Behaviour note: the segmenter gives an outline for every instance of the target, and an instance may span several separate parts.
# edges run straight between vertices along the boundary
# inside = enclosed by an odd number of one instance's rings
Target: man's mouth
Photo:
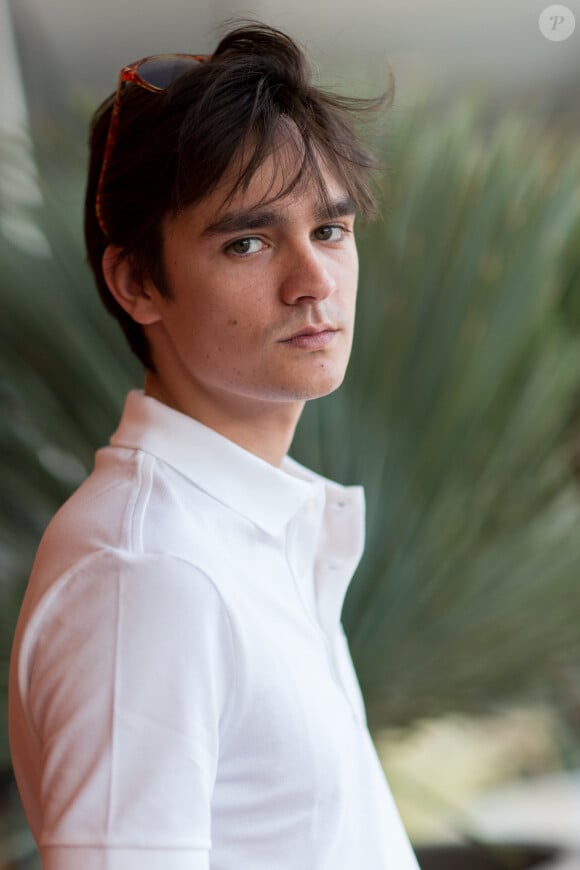
[[[309,326],[299,330],[286,339],[282,339],[281,343],[305,349],[321,349],[325,347],[332,341],[339,331],[338,328],[330,324],[322,324],[315,326]]]

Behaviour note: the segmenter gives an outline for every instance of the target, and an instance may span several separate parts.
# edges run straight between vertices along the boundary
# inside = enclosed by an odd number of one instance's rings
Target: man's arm
[[[27,696],[28,716],[42,746],[40,782],[43,821],[39,846],[45,870],[209,870],[210,804],[217,769],[220,721],[229,713],[234,675],[232,640],[227,614],[216,588],[202,572],[180,560],[159,556],[133,557],[105,551],[90,558],[68,576],[60,580],[58,590],[35,616],[34,636],[26,639],[29,651]]]

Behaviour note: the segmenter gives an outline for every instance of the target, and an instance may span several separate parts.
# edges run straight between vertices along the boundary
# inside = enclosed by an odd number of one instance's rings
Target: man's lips
[[[338,328],[330,324],[324,324],[320,325],[306,327],[299,330],[288,338],[281,341],[282,343],[307,349],[319,349],[328,345],[333,339],[338,332]]]

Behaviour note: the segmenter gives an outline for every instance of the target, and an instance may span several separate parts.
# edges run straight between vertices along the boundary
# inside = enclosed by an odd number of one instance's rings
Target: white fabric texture
[[[366,724],[363,700],[340,619],[344,597],[363,549],[364,499],[361,487],[344,487],[320,477],[287,457],[277,469],[206,427],[137,390],[128,395],[120,425],[107,447],[97,451],[94,471],[54,517],[42,539],[17,626],[10,674],[10,739],[17,782],[45,870],[403,870],[417,870],[417,864],[390,793]]]

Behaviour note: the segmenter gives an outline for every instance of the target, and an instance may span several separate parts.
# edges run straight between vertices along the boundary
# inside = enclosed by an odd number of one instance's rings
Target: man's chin
[[[309,401],[329,395],[334,392],[340,387],[344,380],[345,372],[341,371],[340,373],[329,373],[324,377],[320,377],[297,389],[294,398],[305,401]]]

